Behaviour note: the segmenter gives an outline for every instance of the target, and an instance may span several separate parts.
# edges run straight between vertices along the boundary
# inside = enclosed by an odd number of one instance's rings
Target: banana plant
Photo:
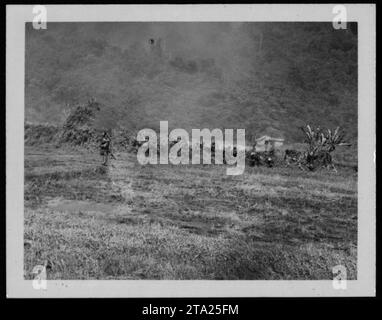
[[[325,148],[326,146],[327,151],[331,152],[335,150],[336,146],[345,144],[344,143],[345,132],[339,127],[337,127],[333,133],[330,129],[327,130]]]
[[[308,144],[308,149],[305,153],[304,160],[308,166],[312,166],[316,163],[316,159],[321,158],[322,154],[326,154],[330,153],[335,150],[336,146],[341,145],[350,145],[344,142],[345,133],[339,126],[333,131],[329,129],[323,130],[319,127],[313,129],[309,124],[304,127],[300,127],[304,134],[305,138],[304,142]]]

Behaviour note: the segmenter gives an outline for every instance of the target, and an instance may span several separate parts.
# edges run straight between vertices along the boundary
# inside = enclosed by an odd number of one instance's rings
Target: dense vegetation
[[[267,134],[282,136],[292,142],[299,141],[302,137],[297,127],[307,123],[332,128],[341,125],[352,143],[357,138],[357,37],[355,28],[335,31],[330,23],[58,23],[48,23],[48,30],[34,30],[29,23],[26,27],[26,120],[33,123],[46,123],[63,125],[73,108],[93,97],[103,106],[93,122],[95,128],[105,127],[135,131],[144,127],[157,127],[160,120],[168,120],[171,127],[186,128],[245,128],[248,136]]]

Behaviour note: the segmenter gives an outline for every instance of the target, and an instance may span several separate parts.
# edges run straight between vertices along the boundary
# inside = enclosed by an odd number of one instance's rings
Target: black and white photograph
[[[248,289],[235,295],[260,295],[249,289],[260,280],[264,289],[268,284],[273,292],[263,289],[265,295],[289,295],[277,289],[278,282],[307,284],[307,291],[296,289],[296,294],[348,295],[372,295],[374,291],[375,262],[375,161],[375,52],[367,44],[375,44],[375,10],[371,5],[324,5],[316,14],[327,12],[327,18],[311,18],[315,10],[309,11],[303,19],[293,19],[293,6],[289,7],[292,19],[286,19],[285,5],[279,5],[283,15],[272,20],[271,9],[266,19],[256,18],[252,21],[244,15],[244,19],[221,17],[170,20],[163,12],[163,19],[121,19],[122,13],[113,21],[108,13],[114,6],[87,6],[90,19],[76,18],[76,8],[42,5],[15,7],[13,15],[22,7],[25,19],[18,29],[20,41],[7,49],[7,130],[13,118],[18,120],[17,136],[7,132],[7,198],[7,218],[15,227],[8,226],[7,242],[12,241],[13,256],[18,265],[18,283],[26,283],[27,291],[19,292],[24,285],[15,285],[13,292],[49,297],[50,288],[55,296],[84,282],[96,287],[98,279],[125,284],[117,292],[129,291],[129,282],[141,290],[140,296],[159,293],[149,285],[177,286],[178,281],[187,280],[192,295],[203,294],[205,280],[219,293],[217,287],[243,280]],[[23,74],[9,76],[8,64],[19,65]],[[24,61],[18,61],[8,50],[15,47]],[[178,289],[166,295],[183,296],[180,284]],[[239,12],[240,5],[232,11],[216,8],[220,13]],[[324,286],[324,291],[313,291],[316,283]],[[124,12],[125,6],[115,6],[113,12]],[[92,289],[84,289],[83,295],[92,296]],[[137,8],[137,14],[149,9]],[[268,12],[264,5],[259,12]],[[71,10],[74,18],[67,19]]]

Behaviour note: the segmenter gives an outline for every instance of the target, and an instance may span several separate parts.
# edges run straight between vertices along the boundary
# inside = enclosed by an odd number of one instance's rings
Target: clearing
[[[140,166],[134,153],[115,153],[117,159],[106,169],[102,167],[99,155],[82,149],[69,149],[41,146],[25,148],[25,223],[24,270],[26,279],[33,279],[32,268],[49,260],[48,279],[279,279],[332,279],[332,268],[339,264],[346,265],[348,278],[356,280],[357,242],[357,173],[343,168],[337,173],[327,171],[303,172],[294,168],[252,168],[247,166],[244,175],[227,177],[224,165],[154,165]]]

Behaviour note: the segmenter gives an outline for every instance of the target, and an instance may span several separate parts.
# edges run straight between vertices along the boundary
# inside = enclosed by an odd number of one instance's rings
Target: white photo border
[[[375,296],[376,262],[376,174],[375,157],[376,133],[376,4],[343,4],[347,10],[347,20],[358,23],[358,241],[357,280],[347,280],[347,290],[335,290],[330,280],[299,281],[249,280],[216,281],[194,280],[82,280],[75,281],[59,280],[48,280],[46,290],[34,290],[32,284],[32,280],[24,280],[23,234],[24,228],[24,97],[25,23],[33,20],[33,5],[7,5],[6,10],[6,245],[7,297],[24,297],[41,298],[64,297],[308,297]],[[47,28],[50,22],[123,21],[207,21],[288,22],[305,22],[332,21],[334,15],[332,11],[335,4],[253,4],[249,5],[47,5]]]

